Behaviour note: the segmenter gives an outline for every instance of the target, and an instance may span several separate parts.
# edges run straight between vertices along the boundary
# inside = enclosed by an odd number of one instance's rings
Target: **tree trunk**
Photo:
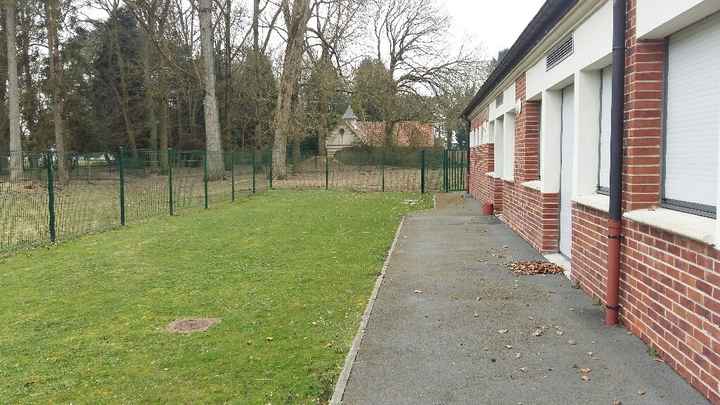
[[[293,97],[299,78],[302,61],[302,55],[307,22],[309,15],[309,0],[295,0],[293,4],[292,13],[288,26],[288,36],[278,97],[277,107],[274,120],[274,128],[275,132],[272,157],[273,171],[273,176],[278,179],[283,179],[287,177],[287,143],[291,122]]]
[[[31,20],[27,15],[27,9],[23,8],[21,14],[21,23],[23,27],[21,36],[19,37],[22,57],[22,62],[21,62],[23,73],[24,94],[22,104],[22,114],[30,134],[31,140],[36,134],[36,121],[37,101],[31,67],[30,44],[30,24]]]
[[[209,176],[213,179],[217,179],[222,177],[224,173],[221,138],[220,133],[219,117],[215,87],[215,72],[214,51],[212,35],[212,23],[211,19],[212,11],[212,0],[199,0],[199,10],[201,45],[202,56],[204,61],[205,87],[205,100],[204,109],[206,140],[206,148],[208,155],[208,170]]]
[[[232,41],[231,30],[231,20],[232,0],[226,0],[225,7],[225,33],[224,31],[225,39],[224,81],[225,86],[224,97],[224,128],[222,128],[226,145],[235,144],[232,141],[230,103],[232,91],[232,60],[231,56],[232,52],[231,41]]]
[[[118,61],[120,84],[119,102],[123,119],[125,124],[128,143],[128,146],[134,158],[138,157],[136,137],[134,129],[134,122],[130,116],[129,107],[129,94],[126,69],[124,57],[119,42],[116,22],[113,28],[113,39],[116,50],[116,54]]]
[[[62,86],[63,77],[62,72],[61,56],[58,37],[58,26],[61,19],[59,0],[49,0],[47,4],[48,47],[51,54],[49,70],[49,77],[52,87],[52,96],[55,148],[57,155],[57,172],[60,183],[66,183],[68,179],[68,173],[66,165],[66,154],[64,134],[64,124],[63,120],[64,110],[64,98]]]
[[[16,4],[15,0],[6,0],[6,27],[7,49],[8,77],[8,96],[9,118],[10,172],[10,176],[11,180],[17,180],[22,176],[23,164],[22,146],[20,128],[19,92],[18,83],[17,60],[16,33]]]
[[[143,70],[144,92],[144,101],[146,112],[146,126],[149,136],[149,149],[154,153],[158,147],[158,125],[156,113],[156,108],[154,94],[154,87],[152,79],[153,53],[152,52],[151,33],[144,33],[143,42]]]

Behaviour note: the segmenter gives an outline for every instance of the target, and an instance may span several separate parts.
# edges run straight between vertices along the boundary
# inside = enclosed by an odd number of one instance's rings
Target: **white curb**
[[[352,342],[351,348],[345,359],[344,366],[336,384],[333,394],[330,401],[330,405],[337,405],[341,404],[354,362],[358,354],[359,348],[365,334],[368,322],[381,285],[384,279],[389,263],[390,258],[396,246],[403,226],[405,222],[405,217],[403,217],[398,227],[393,241],[386,257],[380,274],[377,278],[370,298],[362,317],[358,330]]]

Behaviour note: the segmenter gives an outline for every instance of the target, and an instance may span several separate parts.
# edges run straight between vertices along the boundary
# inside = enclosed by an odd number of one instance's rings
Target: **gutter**
[[[623,157],[624,113],[626,37],[627,13],[626,0],[613,0],[613,52],[611,126],[610,150],[611,154],[610,179],[610,197],[608,227],[606,305],[605,323],[609,326],[618,324],[619,302],[620,256],[622,233],[622,179]]]

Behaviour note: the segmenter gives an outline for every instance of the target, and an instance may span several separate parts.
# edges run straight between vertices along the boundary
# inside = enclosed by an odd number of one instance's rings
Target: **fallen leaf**
[[[584,374],[589,374],[591,371],[591,369],[589,368],[580,368],[580,372]]]
[[[586,375],[582,375],[581,378],[581,380],[585,382],[589,382],[591,378]]]
[[[515,356],[516,359],[519,359],[521,357],[521,353],[516,353]]]
[[[541,328],[537,328],[539,329],[536,329],[533,333],[534,336],[538,337],[542,335],[543,334],[543,330]]]
[[[508,329],[501,329],[497,331],[499,334],[506,334],[508,331]]]
[[[525,373],[529,370],[525,367],[521,367],[519,370],[524,373]]]
[[[416,289],[415,291],[414,289],[414,293],[417,294],[422,294],[423,292],[423,290]]]
[[[572,340],[568,340],[568,344],[571,345],[576,345],[576,341]]]
[[[639,392],[638,390],[638,395],[642,396],[646,394],[646,392],[642,390],[640,390]]]
[[[508,349],[512,349],[513,346],[511,345],[505,345],[505,348]]]
[[[266,341],[273,341],[273,337],[266,337]]]

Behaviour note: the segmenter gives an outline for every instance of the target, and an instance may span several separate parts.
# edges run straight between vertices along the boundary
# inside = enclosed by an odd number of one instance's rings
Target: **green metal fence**
[[[353,148],[332,154],[302,153],[289,157],[286,176],[273,176],[271,150],[216,153],[200,150],[185,151],[170,149],[162,151],[121,149],[113,152],[89,153],[70,153],[60,156],[54,152],[17,154],[0,158],[0,253],[26,247],[59,241],[139,222],[152,217],[177,214],[188,208],[208,208],[269,189],[315,189],[386,192],[430,192],[459,190],[464,183],[463,163],[454,161],[460,152],[439,149],[381,148],[368,149]]]

